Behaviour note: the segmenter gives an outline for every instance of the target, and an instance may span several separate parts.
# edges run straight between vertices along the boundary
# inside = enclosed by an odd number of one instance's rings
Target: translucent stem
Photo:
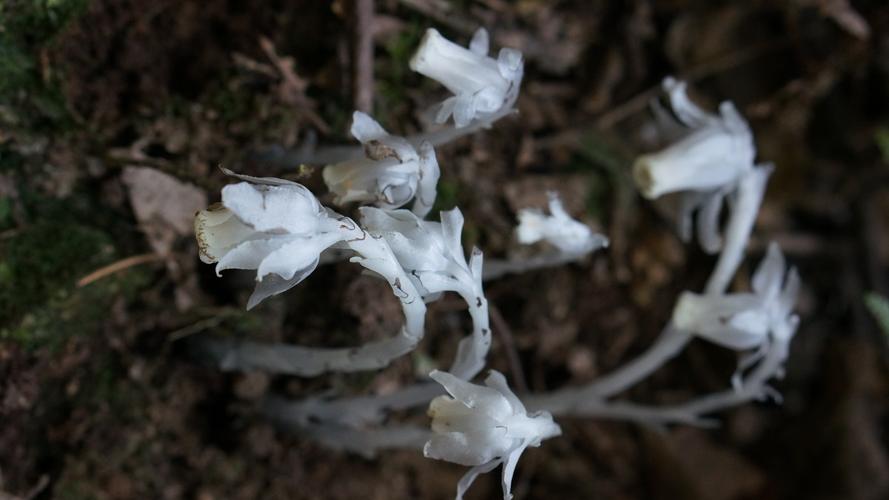
[[[725,241],[718,262],[705,287],[705,294],[712,295],[718,295],[724,293],[740,265],[762,201],[767,181],[772,169],[769,165],[755,168],[744,176],[739,183],[731,215],[725,234]]]
[[[432,398],[446,393],[440,384],[431,382],[422,382],[409,385],[389,394],[377,396],[360,396],[325,400],[321,398],[310,398],[298,401],[289,401],[279,400],[274,408],[276,418],[289,422],[299,422],[303,425],[312,422],[325,422],[357,428],[370,424],[380,424],[389,412],[414,408],[428,404]],[[488,303],[478,285],[471,287],[460,287],[457,291],[467,304],[473,325],[473,334],[459,341],[458,352],[449,372],[462,379],[469,380],[475,377],[484,367],[491,343]]]
[[[678,354],[693,337],[690,333],[679,331],[668,325],[654,344],[640,356],[610,374],[604,376],[581,388],[569,388],[547,395],[537,396],[547,403],[546,409],[554,413],[562,409],[570,409],[592,398],[606,398],[622,392],[654,372]],[[709,279],[704,292],[715,296],[724,293],[741,262],[765,191],[765,186],[772,169],[768,165],[755,168],[740,180],[735,199],[727,226],[725,241],[716,266]]]
[[[579,417],[593,417],[635,421],[650,424],[685,424],[707,426],[715,425],[713,421],[704,417],[709,414],[756,400],[761,400],[775,393],[767,384],[769,380],[779,375],[787,355],[788,346],[786,341],[776,340],[771,345],[765,356],[753,371],[738,388],[714,393],[693,399],[685,403],[658,407],[627,402],[609,402],[598,399],[583,400],[571,407],[550,407],[548,399],[536,397],[527,398],[525,403],[528,409],[546,409],[555,415]]]
[[[387,366],[391,361],[412,351],[423,338],[426,309],[424,302],[411,281],[398,263],[387,242],[381,238],[374,238],[349,219],[343,219],[343,224],[349,234],[346,245],[357,254],[352,260],[379,275],[389,283],[394,293],[400,300],[405,317],[405,323],[398,334],[393,337],[350,348],[321,348],[247,341],[205,340],[202,348],[216,360],[224,370],[248,371],[258,370],[304,376],[313,376],[326,372],[350,372],[376,370]]]

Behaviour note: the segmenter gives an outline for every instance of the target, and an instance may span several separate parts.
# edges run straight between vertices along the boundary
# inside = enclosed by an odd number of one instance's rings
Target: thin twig
[[[354,72],[353,89],[354,109],[368,113],[372,113],[373,109],[374,83],[374,58],[373,27],[374,5],[373,0],[353,0],[354,38],[353,65]]]
[[[125,258],[98,269],[81,278],[77,283],[77,287],[83,287],[108,276],[137,265],[163,260],[164,257],[155,253],[146,253]]]
[[[536,141],[535,145],[540,149],[546,150],[558,147],[579,145],[582,137],[591,130],[607,130],[630,117],[645,110],[650,102],[661,90],[661,84],[659,83],[644,90],[600,115],[593,122]],[[715,57],[696,66],[685,72],[680,72],[677,77],[691,83],[736,67],[753,60],[757,57],[788,44],[790,39],[779,39],[748,46],[743,49]]]
[[[489,307],[490,317],[494,327],[494,331],[499,334],[506,351],[511,373],[514,380],[514,385],[518,393],[527,393],[529,389],[519,356],[514,338],[511,329],[505,320],[497,307],[489,303]]]
[[[453,4],[446,2],[436,2],[428,0],[399,0],[400,4],[408,8],[428,17],[434,21],[464,35],[472,35],[478,27],[477,23],[454,12]]]

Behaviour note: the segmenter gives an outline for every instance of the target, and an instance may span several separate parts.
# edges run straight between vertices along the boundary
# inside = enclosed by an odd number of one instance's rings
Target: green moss
[[[885,335],[889,338],[889,299],[872,292],[865,295],[864,299],[866,307],[867,307],[882,330]]]
[[[131,295],[145,284],[147,277],[144,270],[134,269],[81,288],[76,287],[76,280],[93,270],[112,261],[115,253],[108,234],[82,225],[45,222],[39,222],[4,241],[0,249],[0,303],[5,304],[0,313],[0,324],[5,325],[0,332],[0,338],[14,341],[30,349],[46,345],[56,346],[70,336],[92,332],[100,327],[115,297]]]
[[[409,68],[409,60],[418,46],[424,32],[424,24],[421,18],[408,19],[405,29],[385,44],[386,58],[377,58],[376,82],[376,103],[374,116],[387,130],[399,132],[403,128],[393,121],[393,117],[406,115],[402,107],[411,101],[407,93],[408,88],[416,89],[418,85],[434,85],[432,82],[415,75]]]
[[[889,164],[889,126],[878,127],[874,135],[876,143],[880,151],[883,162]]]
[[[95,485],[84,483],[68,478],[63,478],[53,487],[53,497],[62,500],[93,500],[98,498],[92,491],[101,491],[101,489]]]
[[[42,67],[39,62],[41,52],[52,44],[59,32],[72,20],[84,12],[88,4],[88,0],[4,0],[0,5],[0,91],[0,107],[4,108],[0,116],[0,124],[10,127],[33,128],[43,125],[51,129],[70,122],[63,97],[58,87],[60,76],[50,68]]]
[[[435,214],[443,210],[449,210],[458,205],[459,183],[449,180],[443,179],[438,182],[436,199],[433,208],[432,213]]]
[[[9,316],[20,314],[29,308],[63,292],[86,270],[107,263],[114,251],[104,234],[88,227],[41,222],[23,230],[8,240],[2,250],[5,271],[11,279],[0,285],[0,302],[13,305],[12,311],[6,310],[0,312],[0,321],[14,319]]]

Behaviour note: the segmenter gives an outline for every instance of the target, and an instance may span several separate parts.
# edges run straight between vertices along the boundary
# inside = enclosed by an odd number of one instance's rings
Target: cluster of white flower
[[[422,439],[425,456],[472,467],[457,486],[458,500],[478,475],[503,465],[503,498],[510,498],[512,476],[522,451],[562,432],[551,415],[593,415],[656,422],[695,422],[706,413],[770,394],[766,382],[779,374],[798,321],[792,311],[800,285],[796,270],[787,271],[781,251],[773,244],[752,278],[752,293],[726,292],[741,262],[771,167],[756,165],[752,134],[746,122],[730,103],[722,103],[718,116],[703,111],[687,98],[684,84],[668,78],[664,84],[672,111],[655,104],[656,115],[675,141],[661,151],[639,157],[632,170],[640,191],[647,199],[678,191],[683,198],[680,228],[683,237],[690,237],[693,212],[697,212],[698,240],[707,251],[721,253],[704,293],[683,292],[661,339],[637,359],[586,386],[517,397],[499,372],[490,372],[483,387],[470,382],[484,369],[492,338],[482,281],[509,272],[518,272],[580,260],[609,241],[569,215],[555,193],[550,193],[548,213],[531,208],[518,211],[517,240],[523,244],[545,243],[549,251],[533,259],[483,263],[482,252],[474,247],[467,258],[461,240],[464,218],[458,208],[441,212],[439,222],[424,219],[433,207],[440,170],[433,147],[513,113],[523,73],[522,53],[504,47],[496,60],[488,56],[488,33],[481,28],[465,50],[430,28],[410,63],[412,69],[443,84],[453,95],[439,105],[434,120],[441,125],[452,117],[455,126],[413,138],[390,135],[371,116],[355,111],[350,134],[364,146],[363,156],[325,166],[323,177],[337,204],[362,203],[359,222],[323,206],[307,188],[289,180],[250,177],[225,171],[241,181],[222,188],[222,202],[196,214],[195,229],[202,261],[216,264],[216,273],[229,269],[255,270],[257,285],[246,307],[294,287],[314,271],[326,251],[338,252],[386,281],[401,302],[406,322],[395,336],[351,348],[320,348],[252,342],[205,341],[223,369],[262,370],[306,376],[333,371],[377,370],[415,349],[424,334],[425,304],[451,291],[467,303],[474,332],[461,341],[449,371],[432,371],[431,382],[416,383],[386,396],[348,398],[310,397],[301,401],[270,400],[266,412],[332,446],[370,454],[384,447],[415,446]],[[609,399],[657,369],[696,335],[728,348],[749,353],[741,362],[732,389],[677,408],[649,408]],[[386,412],[427,405],[432,433],[412,427],[382,426]],[[722,231],[720,213],[727,198],[732,211]]]

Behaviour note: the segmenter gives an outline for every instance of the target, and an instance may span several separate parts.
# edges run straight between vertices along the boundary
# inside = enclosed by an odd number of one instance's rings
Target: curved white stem
[[[772,170],[772,166],[759,166],[750,171],[740,179],[732,208],[732,213],[725,232],[724,244],[716,266],[705,287],[705,294],[716,295],[724,293],[742,261],[749,238],[765,192],[765,187]]]
[[[423,338],[426,307],[420,295],[409,278],[399,264],[387,242],[381,238],[375,238],[349,219],[343,218],[343,224],[349,234],[345,244],[358,255],[350,260],[357,263],[379,275],[389,283],[393,292],[400,300],[405,317],[405,323],[398,334],[393,337],[350,348],[320,348],[271,343],[225,341],[221,340],[206,340],[204,347],[213,358],[217,359],[222,369],[241,371],[260,370],[304,376],[313,376],[326,372],[350,372],[374,370],[385,367],[393,360],[413,350]]]
[[[658,369],[678,354],[693,337],[690,333],[680,331],[668,325],[654,344],[642,354],[612,373],[604,376],[581,388],[570,388],[537,397],[548,399],[546,409],[555,414],[561,409],[571,409],[581,402],[597,398],[606,398],[622,392]],[[709,279],[705,288],[705,293],[715,295],[724,293],[740,264],[762,200],[768,178],[772,170],[771,166],[761,166],[754,169],[740,179],[726,232],[725,242],[716,266]]]
[[[315,421],[334,423],[355,428],[371,424],[380,424],[389,412],[418,407],[427,404],[432,398],[446,393],[439,383],[419,382],[405,387],[387,395],[349,397],[326,400],[319,398],[312,398],[296,401],[277,400],[276,404],[272,409],[277,419],[289,422],[298,422],[302,425]],[[465,380],[469,380],[476,376],[484,367],[487,354],[491,344],[488,303],[479,286],[473,287],[461,287],[457,292],[467,304],[473,325],[473,333],[460,341],[457,355],[449,371],[456,376]]]

